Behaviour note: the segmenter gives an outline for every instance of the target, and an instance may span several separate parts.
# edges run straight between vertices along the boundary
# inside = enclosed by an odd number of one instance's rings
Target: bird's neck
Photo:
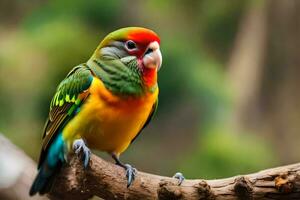
[[[143,82],[146,88],[147,88],[151,91],[154,91],[157,87],[157,69],[155,68],[151,69],[147,68],[144,68],[142,72],[142,76]]]
[[[105,87],[115,94],[123,96],[143,96],[145,93],[154,91],[157,87],[156,80],[156,71],[155,74],[151,71],[146,71],[140,72],[136,66],[136,62],[132,61],[125,66],[123,63],[118,60],[104,60],[97,58],[91,58],[87,63],[87,64],[98,78],[104,83]]]

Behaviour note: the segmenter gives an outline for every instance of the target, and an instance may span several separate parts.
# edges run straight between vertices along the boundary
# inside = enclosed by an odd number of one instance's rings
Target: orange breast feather
[[[73,135],[73,138],[81,137],[85,139],[89,147],[110,153],[120,154],[127,148],[131,141],[141,129],[147,120],[152,109],[153,104],[156,102],[158,95],[158,88],[152,93],[148,93],[141,97],[131,98],[123,98],[115,95],[106,89],[101,80],[94,78],[93,82],[90,89],[90,96],[86,103],[83,106],[80,112],[66,127],[66,131],[70,132],[69,135]]]

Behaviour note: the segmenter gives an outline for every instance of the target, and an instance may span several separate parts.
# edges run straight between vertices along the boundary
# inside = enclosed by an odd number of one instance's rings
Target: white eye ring
[[[136,43],[134,41],[130,40],[128,40],[127,42],[126,40],[125,46],[128,51],[132,51],[137,49]]]

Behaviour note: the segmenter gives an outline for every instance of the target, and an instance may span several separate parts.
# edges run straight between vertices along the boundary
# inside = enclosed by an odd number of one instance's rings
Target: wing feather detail
[[[92,82],[93,78],[92,72],[88,66],[83,64],[75,67],[70,71],[64,80],[60,83],[52,100],[50,105],[50,109],[48,117],[44,127],[43,140],[42,149],[39,161],[38,168],[39,168],[44,159],[47,152],[48,148],[52,141],[60,130],[64,127],[66,123],[74,117],[76,109],[79,108],[89,95],[89,88]]]

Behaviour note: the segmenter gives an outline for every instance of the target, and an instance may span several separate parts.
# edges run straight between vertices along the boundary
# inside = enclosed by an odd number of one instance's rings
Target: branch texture
[[[181,186],[177,185],[177,179],[138,172],[136,179],[128,189],[126,185],[125,173],[123,169],[92,154],[88,168],[84,169],[82,165],[81,159],[74,155],[70,155],[68,164],[63,167],[56,178],[52,188],[48,196],[50,199],[61,200],[67,199],[78,200],[88,199],[94,196],[109,200],[112,199],[159,199],[163,200],[168,199],[192,199],[224,200],[239,199],[243,200],[258,199],[300,199],[300,163],[266,170],[251,174],[232,177],[231,178],[214,180],[185,180]],[[6,139],[0,134],[0,192],[0,199],[10,200],[27,199],[32,199],[28,195],[28,191],[31,184],[36,173],[35,165],[33,161],[20,150]],[[34,199],[44,199],[46,197],[34,196]]]
[[[178,181],[172,178],[149,174],[142,172],[138,172],[137,176],[130,188],[126,188],[126,183],[125,174],[123,169],[96,156],[92,155],[89,167],[86,169],[83,168],[81,160],[75,156],[71,156],[69,164],[64,167],[56,179],[53,187],[49,195],[50,199],[88,199],[95,195],[104,199],[187,199],[191,200],[196,199],[241,199],[245,200],[250,199],[300,199],[300,163],[266,170],[256,173],[247,175],[237,176],[225,179],[211,180],[185,180],[181,186],[177,186]]]

